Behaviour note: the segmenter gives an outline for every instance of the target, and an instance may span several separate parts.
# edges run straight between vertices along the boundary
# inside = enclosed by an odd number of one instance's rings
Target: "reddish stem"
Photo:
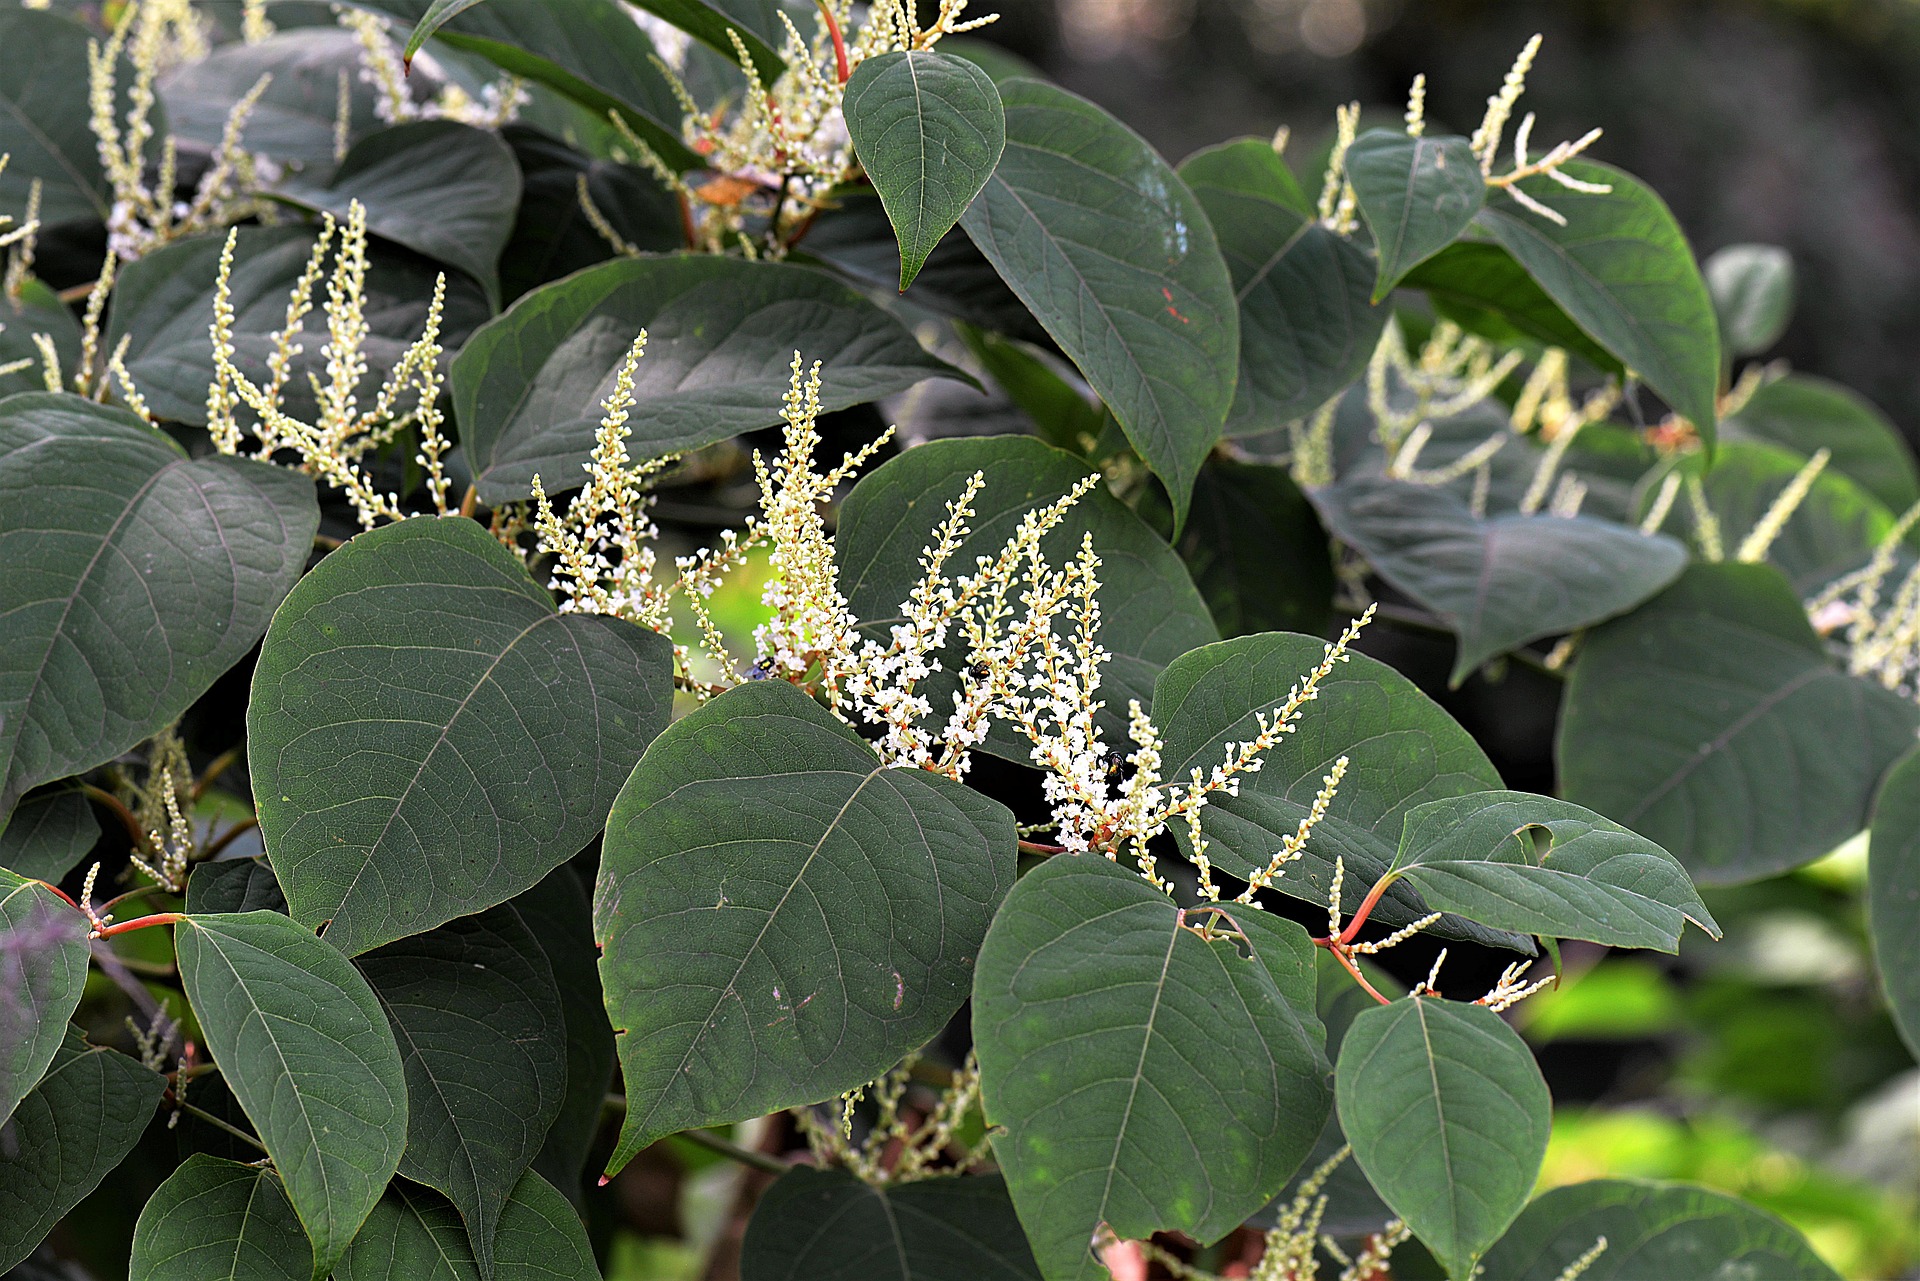
[[[1380,1004],[1384,1005],[1392,1003],[1373,987],[1350,957],[1343,946],[1334,946],[1329,949],[1338,962],[1342,965],[1362,988]]]
[[[232,843],[235,839],[258,826],[258,817],[250,816],[235,824],[205,848],[201,855],[201,861],[210,861],[215,858]]]
[[[830,35],[834,50],[838,83],[844,85],[850,77],[850,71],[847,50],[842,31],[829,5],[827,0],[815,0]]]
[[[1350,944],[1354,939],[1392,880],[1390,873],[1381,878],[1371,889],[1339,937],[1339,942],[1343,945]]]
[[[1020,852],[1033,855],[1048,856],[1062,854],[1067,852],[1066,846],[1041,843],[1024,840],[1019,840],[1017,844]]]
[[[93,937],[100,938],[111,937],[154,926],[174,925],[186,919],[186,914],[178,912],[165,912],[132,919],[96,929]]]

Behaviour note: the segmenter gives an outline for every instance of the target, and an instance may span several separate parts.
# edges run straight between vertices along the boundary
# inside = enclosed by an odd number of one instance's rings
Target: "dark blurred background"
[[[1726,244],[1758,240],[1789,248],[1800,271],[1800,306],[1779,353],[1799,369],[1846,382],[1886,409],[1910,439],[1920,444],[1920,0],[1186,0],[974,0],[970,10],[1002,13],[986,35],[1119,115],[1175,162],[1209,142],[1291,126],[1290,157],[1301,171],[1330,131],[1333,105],[1356,99],[1383,123],[1398,114],[1414,74],[1428,74],[1428,114],[1438,127],[1469,133],[1516,52],[1537,31],[1546,37],[1521,109],[1539,112],[1535,140],[1546,144],[1604,127],[1593,154],[1644,178],[1669,201],[1701,258]]]

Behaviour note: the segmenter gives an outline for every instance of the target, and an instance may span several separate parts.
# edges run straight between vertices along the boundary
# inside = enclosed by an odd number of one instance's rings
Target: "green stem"
[[[263,1154],[270,1155],[262,1142],[254,1136],[207,1111],[173,1096],[172,1101],[174,1107],[217,1129],[252,1146]]]
[[[701,1129],[695,1129],[679,1133],[678,1137],[752,1168],[775,1174],[785,1174],[792,1168],[789,1164],[771,1155],[750,1149]]]

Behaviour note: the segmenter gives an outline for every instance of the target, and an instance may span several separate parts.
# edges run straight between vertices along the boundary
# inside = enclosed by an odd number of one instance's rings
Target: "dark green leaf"
[[[1791,589],[1771,566],[1719,564],[1691,566],[1661,597],[1590,634],[1569,684],[1557,747],[1564,796],[1645,834],[1675,854],[1699,883],[1718,885],[1745,881],[1808,863],[1865,826],[1874,787],[1885,769],[1912,744],[1919,715],[1911,701],[1835,670]]]
[[[270,867],[262,857],[205,862],[193,866],[188,883],[185,908],[191,913],[227,913],[259,910],[286,911],[286,900]]]
[[[525,124],[511,124],[500,135],[512,148],[523,177],[523,192],[512,235],[499,260],[503,295],[512,300],[539,286],[614,257],[614,247],[592,225],[579,197],[579,180],[585,177],[590,200],[624,241],[644,251],[670,251],[684,244],[677,199],[653,175],[613,160],[596,158]]]
[[[334,1274],[333,1281],[482,1281],[457,1212],[436,1193],[395,1181],[373,1212]],[[571,1205],[538,1175],[529,1170],[517,1184],[502,1214],[496,1244],[494,1281],[602,1281],[584,1230]]]
[[[77,1005],[86,978],[89,952],[86,922],[44,886],[0,868],[0,1102],[0,1127],[5,1125],[19,1103],[40,1080],[62,1044],[67,1022]]]
[[[1240,337],[1232,284],[1205,213],[1175,172],[1139,137],[1095,104],[1046,83],[1018,79],[999,86],[1006,112],[1007,145],[995,174],[961,220],[964,228],[1112,410],[1136,450],[1168,488],[1178,525],[1184,522],[1194,475],[1219,436],[1232,396]]]
[[[1324,632],[1329,625],[1335,584],[1331,548],[1313,508],[1284,468],[1214,457],[1203,468],[1196,483],[1194,514],[1178,548],[1223,635],[1231,636],[1265,631]]]
[[[1704,263],[1703,274],[1713,300],[1725,352],[1730,357],[1757,355],[1773,346],[1784,334],[1792,315],[1795,299],[1795,271],[1790,253],[1777,246],[1761,244],[1736,244],[1717,251]]]
[[[1870,830],[1868,899],[1870,926],[1876,960],[1892,1017],[1916,1058],[1920,1058],[1920,931],[1915,928],[1920,919],[1920,750],[1908,752],[1888,773],[1876,798]]]
[[[1485,1259],[1486,1275],[1506,1281],[1555,1281],[1604,1237],[1606,1247],[1579,1275],[1583,1281],[1648,1281],[1652,1278],[1752,1278],[1767,1281],[1840,1281],[1837,1273],[1818,1257],[1798,1232],[1768,1212],[1724,1194],[1699,1187],[1638,1180],[1596,1180],[1552,1189],[1534,1200]]]
[[[311,927],[327,922],[326,939],[349,956],[497,904],[528,888],[584,846],[600,828],[630,764],[666,722],[670,701],[670,651],[666,638],[619,619],[558,611],[517,558],[472,520],[422,517],[360,534],[304,578],[274,619],[256,669],[248,716],[249,763],[267,852],[296,919]]]
[[[1407,272],[1453,242],[1468,226],[1485,201],[1486,183],[1468,139],[1450,136],[1410,137],[1398,130],[1374,129],[1357,138],[1346,153],[1345,168],[1361,213],[1373,236],[1379,267],[1372,300],[1382,300]]]
[[[1282,893],[1325,905],[1336,856],[1344,860],[1347,887],[1371,885],[1391,864],[1407,810],[1426,801],[1501,788],[1500,777],[1470,735],[1405,677],[1373,659],[1355,654],[1321,682],[1319,697],[1302,711],[1293,731],[1269,754],[1261,771],[1243,779],[1238,797],[1216,796],[1202,814],[1214,864],[1240,878],[1266,863],[1306,814],[1335,760],[1345,754],[1351,762],[1345,781],[1301,858],[1273,886]],[[1230,640],[1193,651],[1172,663],[1156,684],[1152,716],[1164,735],[1163,776],[1185,779],[1196,766],[1206,773],[1226,760],[1226,744],[1250,741],[1259,732],[1254,718],[1285,703],[1291,689],[1322,661],[1325,645],[1316,637],[1269,633]],[[1429,910],[1405,885],[1395,885],[1373,914],[1386,924],[1404,924]],[[1435,925],[1435,933],[1529,950],[1527,941],[1450,917]]]
[[[313,1278],[319,1281],[344,1252],[399,1164],[408,1133],[408,1099],[401,1057],[385,1015],[368,983],[345,957],[286,916],[270,911],[185,916],[175,933],[178,962],[186,992],[223,1079],[245,1110],[285,1184],[286,1192],[313,1246]]]
[[[1089,1242],[1103,1221],[1122,1239],[1178,1229],[1208,1244],[1230,1232],[1276,1193],[1312,1147],[1328,1112],[1324,1031],[1315,1015],[1313,948],[1303,927],[1247,907],[1225,916],[1178,908],[1134,871],[1092,854],[1057,856],[1018,881],[986,937],[974,994],[974,1031],[988,1121],[1004,1129],[993,1145],[1043,1275],[1052,1281],[1100,1276]],[[1194,927],[1212,924],[1224,932],[1209,940]],[[1204,1048],[1191,1038],[1204,1027]]]
[[[1676,952],[1683,926],[1689,919],[1716,939],[1720,932],[1679,863],[1660,846],[1567,801],[1519,792],[1497,791],[1432,801],[1410,810],[1393,870],[1415,883],[1428,903],[1494,927],[1525,933]]]
[[[1003,806],[945,778],[918,769],[888,769],[860,737],[804,693],[780,680],[737,686],[675,723],[646,751],[609,818],[595,903],[595,935],[602,947],[601,977],[618,1042],[629,1107],[611,1170],[663,1135],[826,1099],[869,1080],[933,1037],[966,999],[981,936],[1015,873],[1013,817]]]
[[[939,440],[905,452],[861,479],[842,506],[837,535],[839,585],[867,635],[884,643],[922,572],[918,558],[975,470],[984,474],[985,485],[971,503],[970,533],[948,564],[970,568],[980,555],[997,555],[1027,512],[1059,499],[1092,470],[1085,463],[1027,436]],[[1056,563],[1070,559],[1088,533],[1101,560],[1102,645],[1114,654],[1102,670],[1103,726],[1109,741],[1125,742],[1128,698],[1148,704],[1156,675],[1178,655],[1217,638],[1205,606],[1174,551],[1103,487],[1083,497],[1040,545]],[[925,684],[938,724],[944,724],[968,651],[957,633],[940,655],[942,670]],[[1022,763],[1029,758],[1026,739],[1002,728],[983,748]]]
[[[954,327],[991,378],[1030,419],[1038,436],[1048,444],[1085,458],[1090,455],[1107,421],[1103,405],[1088,396],[1084,384],[1055,366],[1056,358],[1033,344],[958,322]]]
[[[1575,160],[1561,167],[1570,178],[1612,187],[1604,194],[1569,190],[1541,176],[1521,181],[1520,189],[1564,217],[1564,226],[1523,207],[1504,193],[1491,196],[1475,223],[1518,260],[1540,286],[1592,338],[1634,372],[1711,442],[1720,363],[1714,307],[1683,234],[1661,198],[1626,172],[1594,162]]]
[[[427,40],[449,21],[463,12],[476,6],[483,0],[431,0],[425,13],[414,27],[403,50],[403,59],[409,64]]]
[[[708,256],[617,260],[573,275],[529,294],[468,341],[451,368],[452,395],[464,443],[483,501],[498,502],[528,497],[537,472],[551,495],[579,485],[605,399],[638,331],[649,331],[648,351],[637,367],[630,451],[638,459],[680,452],[777,423],[794,353],[823,362],[821,403],[832,411],[901,391],[928,376],[965,376],[926,353],[899,322],[823,272],[799,266]]]
[[[203,426],[206,396],[214,371],[210,338],[218,267],[225,236],[194,237],[157,250],[120,270],[104,345],[111,351],[127,339],[129,372],[157,417]],[[306,267],[315,236],[311,228],[288,226],[272,228],[240,227],[231,282],[237,368],[258,383],[267,379],[267,359],[275,348],[270,336],[284,326],[290,289]],[[370,333],[362,347],[371,368],[358,389],[362,398],[374,395],[387,370],[421,333],[435,278],[431,265],[408,252],[376,243],[369,246],[369,271],[363,296]],[[312,421],[314,400],[307,376],[326,370],[324,311],[315,308],[300,335],[303,351],[290,361],[287,411]],[[441,341],[453,347],[487,317],[487,304],[477,284],[458,274],[449,280]]]
[[[937,1178],[877,1189],[843,1170],[818,1170],[798,1167],[763,1192],[747,1227],[740,1262],[741,1281],[1039,1281],[1040,1276],[1001,1178],[997,1174]]]
[[[1311,494],[1331,533],[1361,552],[1380,576],[1440,617],[1457,635],[1459,644],[1450,682],[1457,686],[1489,659],[1536,639],[1565,633],[1627,611],[1671,583],[1686,565],[1686,551],[1677,541],[1589,517],[1506,514],[1476,520],[1466,501],[1448,489],[1361,475]]]
[[[132,1271],[144,1281],[306,1281],[312,1271],[312,1251],[279,1179],[271,1170],[195,1153],[160,1185],[141,1212],[132,1243]]]
[[[246,150],[308,175],[325,175],[334,169],[340,74],[346,74],[348,86],[348,137],[350,144],[383,126],[377,113],[378,90],[360,76],[363,50],[355,34],[338,28],[315,27],[281,31],[258,43],[237,42],[216,48],[205,60],[183,64],[164,77],[159,88],[173,134],[184,149],[210,157],[217,152],[233,106],[264,74],[273,77],[247,118],[243,137]]]
[[[1765,441],[1808,457],[1822,447],[1831,451],[1830,469],[1857,482],[1897,514],[1920,500],[1920,472],[1897,428],[1875,407],[1852,390],[1827,380],[1803,374],[1790,374],[1761,386],[1748,402],[1722,424],[1723,438]]]
[[[119,1165],[148,1125],[165,1085],[163,1078],[115,1050],[90,1046],[76,1029],[69,1028],[46,1074],[0,1129],[0,1271],[11,1267],[29,1254],[64,1215]]]
[[[565,1029],[558,990],[540,943],[512,908],[503,906],[382,947],[360,958],[359,965],[391,1021],[405,1070],[408,1095],[408,1139],[398,1170],[403,1176],[443,1192],[459,1210],[483,1275],[493,1276],[494,1236],[505,1202],[540,1147],[555,1116],[566,1084]]]
[[[1526,269],[1509,253],[1497,245],[1473,242],[1454,243],[1411,271],[1401,283],[1427,293],[1437,313],[1470,331],[1505,345],[1523,344],[1529,339],[1565,349],[1602,371],[1619,373],[1621,363],[1594,340],[1529,276]]]
[[[27,878],[57,883],[91,851],[101,832],[87,799],[76,791],[64,791],[35,796],[19,806],[0,834],[0,869],[9,870]]]
[[[105,221],[112,193],[100,167],[98,144],[89,125],[89,29],[65,15],[10,6],[0,13],[0,48],[32,51],[32,56],[7,58],[0,66],[0,153],[11,157],[0,179],[0,211],[22,222],[31,183],[37,179],[43,184],[39,217],[48,227],[75,221]],[[115,68],[119,95],[115,117],[122,119],[134,71],[124,56]],[[153,122],[163,137],[167,126],[157,112]]]
[[[999,94],[987,73],[966,60],[930,51],[893,52],[863,60],[846,84],[843,108],[847,127],[858,158],[895,227],[901,250],[900,290],[905,291],[943,236],[951,230],[993,173],[1005,145],[1005,118]]]
[[[17,296],[0,289],[0,365],[11,365],[23,360],[32,362],[18,371],[0,376],[0,397],[45,389],[43,356],[33,340],[36,333],[52,338],[62,371],[70,374],[78,365],[82,337],[80,327],[72,312],[47,285],[31,277],[24,281]]]
[[[1183,163],[1180,171],[1212,222],[1231,275],[1240,318],[1238,385],[1226,424],[1228,434],[1240,436],[1272,431],[1315,410],[1359,376],[1377,344],[1387,313],[1369,303],[1375,265],[1361,249],[1321,225],[1283,160],[1263,141],[1247,139],[1204,150]]]
[[[1544,1155],[1550,1126],[1551,1099],[1531,1051],[1498,1015],[1482,1006],[1418,996],[1369,1009],[1355,1019],[1341,1047],[1334,1079],[1341,1125],[1372,1185],[1457,1281],[1461,1281],[1523,1209]]]
[[[325,184],[289,180],[273,194],[310,210],[330,212],[344,223],[353,200],[364,205],[368,231],[459,270],[480,282],[496,309],[500,303],[498,260],[511,232],[521,193],[520,171],[510,149],[493,133],[446,119],[399,124],[370,135],[352,148]]]
[[[0,615],[9,641],[0,651],[0,823],[26,789],[108,761],[170,723],[251,648],[307,558],[319,516],[309,479],[265,464],[218,456],[193,460],[175,443],[126,412],[44,391],[0,401]]]

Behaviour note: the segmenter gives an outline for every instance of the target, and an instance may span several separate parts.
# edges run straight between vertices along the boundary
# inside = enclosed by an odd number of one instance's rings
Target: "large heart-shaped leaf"
[[[1920,929],[1915,928],[1920,919],[1920,749],[1908,753],[1888,772],[1876,799],[1870,827],[1868,897],[1870,928],[1876,961],[1893,1019],[1916,1058],[1920,1058]]]
[[[608,1009],[616,1030],[629,1105],[610,1171],[663,1135],[829,1098],[873,1078],[935,1035],[966,999],[980,940],[1014,873],[1016,839],[1010,811],[955,782],[920,770],[887,768],[854,731],[789,683],[769,680],[736,687],[677,722],[648,749],[608,818],[594,917]]]
[[[1684,922],[1691,920],[1716,939],[1720,932],[1679,863],[1660,846],[1570,802],[1521,792],[1501,791],[1471,794],[1427,803],[1410,810],[1392,871],[1415,883],[1428,903],[1500,929],[1676,953]]]
[[[178,962],[186,993],[224,1080],[255,1126],[313,1246],[312,1277],[320,1281],[344,1252],[397,1168],[407,1139],[408,1105],[404,1068],[391,1028],[371,987],[345,957],[289,918],[274,911],[184,916],[175,933]]]
[[[452,366],[451,385],[462,437],[482,500],[497,502],[527,497],[536,472],[551,494],[580,485],[606,397],[638,331],[649,332],[646,354],[637,367],[630,451],[637,459],[682,452],[777,422],[794,352],[823,363],[821,404],[832,411],[901,391],[928,376],[965,376],[925,352],[901,323],[821,271],[798,266],[709,256],[614,260],[534,291],[472,337]]]
[[[1885,769],[1912,745],[1920,715],[1910,700],[1835,669],[1796,598],[1776,569],[1753,564],[1693,565],[1667,591],[1632,614],[1591,633],[1569,682],[1557,746],[1562,794],[1644,834],[1674,853],[1698,883],[1717,885],[1752,880],[1813,861],[1865,826],[1874,789]]]
[[[1415,996],[1362,1012],[1353,1022],[1342,1044],[1334,1078],[1340,1122],[1361,1168],[1384,1199],[1457,1281],[1462,1281],[1523,1209],[1546,1150],[1552,1101],[1530,1049],[1499,1016],[1483,1006]]]
[[[1361,475],[1310,494],[1333,535],[1359,550],[1379,575],[1440,617],[1458,634],[1458,648],[1450,682],[1456,686],[1487,660],[1536,639],[1568,632],[1629,610],[1669,584],[1686,565],[1686,550],[1675,540],[1588,517],[1506,514],[1476,519],[1466,501],[1449,489]]]
[[[124,1159],[147,1127],[166,1084],[161,1076],[129,1057],[111,1049],[90,1046],[76,1029],[69,1028],[46,1074],[13,1112],[0,1143],[0,1269],[9,1269],[33,1251],[56,1223]]]
[[[1208,1243],[1230,1232],[1276,1193],[1312,1147],[1328,1112],[1324,1031],[1314,1013],[1314,951],[1303,927],[1253,909],[1182,911],[1135,872],[1096,855],[1059,856],[1019,880],[987,935],[975,986],[973,1020],[987,1118],[1003,1130],[993,1146],[1043,1276],[1053,1281],[1102,1275],[1088,1246],[1102,1222],[1124,1239],[1175,1229]],[[1189,1034],[1204,1026],[1206,1051],[1196,1053]]]
[[[1239,379],[1225,428],[1229,435],[1242,436],[1275,430],[1317,409],[1361,374],[1378,341],[1387,312],[1370,304],[1374,265],[1362,249],[1320,224],[1282,158],[1264,140],[1244,139],[1204,150],[1182,163],[1180,171],[1211,220],[1231,275],[1240,318]]]
[[[493,1272],[495,1230],[508,1197],[540,1147],[559,1107],[565,1083],[565,1032],[559,994],[541,944],[511,907],[503,906],[382,947],[361,957],[358,963],[386,1011],[401,1051],[408,1089],[408,1140],[399,1173],[448,1195],[465,1222],[475,1258],[486,1275]]]
[[[358,535],[303,579],[273,621],[256,669],[248,716],[249,761],[267,851],[296,921],[326,928],[326,939],[350,956],[497,904],[528,888],[593,839],[632,763],[666,722],[670,703],[671,649],[665,637],[617,619],[559,611],[518,560],[472,520],[418,518]],[[442,619],[443,627],[421,631],[422,617]]]
[[[148,1281],[305,1281],[310,1276],[312,1250],[278,1177],[273,1171],[195,1152],[162,1183],[141,1211],[132,1242],[131,1273]]]
[[[1894,512],[1901,512],[1920,499],[1920,471],[1897,428],[1865,398],[1838,383],[1803,374],[1789,374],[1761,386],[1745,404],[1721,425],[1724,438],[1765,441],[1806,457],[1825,447],[1831,455],[1830,469],[1857,482]]]
[[[1038,80],[1009,80],[999,86],[1006,113],[1006,145],[999,166],[960,224],[1112,410],[1135,449],[1167,487],[1179,526],[1185,519],[1193,477],[1219,435],[1232,399],[1238,361],[1239,320],[1230,277],[1204,210],[1179,177],[1140,137],[1089,101]]]
[[[204,426],[206,394],[215,373],[210,338],[219,262],[226,237],[213,234],[167,245],[122,268],[114,291],[105,345],[113,351],[125,340],[129,373],[156,416]],[[311,227],[239,227],[230,282],[236,366],[257,382],[264,382],[275,346],[270,336],[284,327],[290,290],[307,266],[315,235]],[[432,266],[411,253],[376,243],[369,246],[369,269],[363,292],[369,332],[362,346],[370,371],[358,390],[364,398],[375,394],[388,369],[421,333],[435,280]],[[308,375],[325,373],[326,319],[321,308],[306,316],[298,354],[291,358],[286,400],[289,413],[311,420],[314,401]],[[488,318],[488,305],[478,285],[459,274],[448,279],[441,340],[452,348]]]
[[[0,824],[26,789],[111,760],[174,720],[252,647],[305,562],[319,518],[311,481],[287,470],[227,457],[192,459],[174,442],[129,414],[67,395],[28,393],[0,402],[0,626],[9,641],[0,652]]]
[[[466,273],[481,283],[496,308],[500,301],[498,260],[511,232],[521,193],[520,171],[510,149],[492,132],[447,120],[427,120],[396,125],[373,134],[355,144],[324,184],[290,180],[274,190],[276,197],[312,210],[329,212],[344,221],[354,200],[365,208],[368,231]]]
[[[473,1259],[457,1212],[435,1193],[397,1181],[380,1201],[333,1274],[333,1281],[484,1281]],[[581,1220],[566,1199],[530,1170],[520,1179],[502,1213],[495,1245],[495,1281],[602,1281]]]
[[[1315,511],[1284,467],[1211,457],[1196,481],[1194,515],[1177,547],[1222,634],[1230,636],[1273,630],[1320,634],[1330,623],[1335,585],[1332,551]]]
[[[0,869],[0,992],[7,994],[0,1001],[0,1127],[5,1125],[19,1103],[40,1080],[62,1044],[68,1019],[76,1008],[86,979],[89,951],[86,922],[53,894],[49,887]]]
[[[1817,1255],[1799,1233],[1772,1214],[1733,1197],[1701,1187],[1608,1178],[1548,1190],[1531,1203],[1484,1259],[1485,1275],[1503,1281],[1556,1281],[1604,1240],[1604,1248],[1578,1272],[1583,1281],[1647,1281],[1652,1278],[1764,1279],[1768,1281],[1838,1281],[1838,1274]]]
[[[39,218],[49,226],[78,221],[104,221],[110,212],[111,190],[101,169],[97,141],[91,131],[89,105],[89,29],[66,15],[11,6],[0,12],[0,48],[32,51],[31,56],[13,56],[0,63],[0,153],[11,157],[0,179],[0,212],[22,221],[31,184],[38,179],[42,187]],[[115,69],[119,95],[115,117],[123,119],[133,71],[124,56]],[[164,137],[165,121],[155,117],[156,128]]]
[[[1795,271],[1791,255],[1781,247],[1762,244],[1734,244],[1716,251],[1703,265],[1703,274],[1713,301],[1726,355],[1730,358],[1758,354],[1773,346],[1784,334],[1792,315],[1795,299]]]
[[[96,845],[101,829],[85,796],[76,791],[58,791],[34,796],[20,805],[0,835],[0,867],[27,878],[57,883]]]
[[[1374,129],[1356,139],[1345,154],[1345,169],[1361,212],[1373,236],[1379,267],[1372,300],[1379,301],[1414,267],[1447,246],[1465,231],[1484,203],[1487,187],[1469,140],[1455,136],[1410,137],[1402,131]]]
[[[1562,215],[1564,225],[1523,207],[1503,192],[1490,197],[1475,223],[1522,264],[1538,284],[1592,338],[1634,372],[1710,440],[1716,416],[1715,399],[1720,369],[1719,341],[1703,341],[1703,335],[1718,333],[1713,303],[1680,227],[1660,197],[1626,172],[1595,162],[1575,159],[1561,167],[1570,178],[1611,188],[1605,192],[1574,191],[1540,176],[1520,181],[1520,190]]]
[[[1028,436],[939,440],[905,452],[862,478],[842,505],[836,539],[840,587],[866,635],[884,644],[923,572],[919,557],[976,470],[983,474],[984,486],[971,502],[970,531],[949,560],[952,573],[971,573],[977,556],[996,556],[1028,512],[1057,500],[1092,472],[1085,463]],[[1102,487],[1082,497],[1041,546],[1056,564],[1070,560],[1087,534],[1100,558],[1101,643],[1113,656],[1102,669],[1102,727],[1110,742],[1126,743],[1128,699],[1148,705],[1157,673],[1180,654],[1218,638],[1204,604],[1173,549],[1108,492]],[[925,683],[936,728],[946,722],[968,649],[957,633],[939,656],[943,668]],[[1028,742],[1010,729],[999,728],[982,749],[1023,763],[1029,759]]]
[[[1005,117],[999,94],[989,74],[965,59],[928,51],[891,52],[863,60],[846,84],[843,111],[855,152],[891,219],[901,248],[900,290],[905,291],[943,236],[952,229],[995,170],[1005,144]]]
[[[940,1177],[883,1188],[864,1183],[845,1170],[796,1168],[761,1194],[741,1245],[741,1281],[1039,1281],[1040,1276],[1000,1175]]]
[[[1276,891],[1326,905],[1336,857],[1344,862],[1347,886],[1370,885],[1388,870],[1408,811],[1423,802],[1500,788],[1499,775],[1470,735],[1400,673],[1357,653],[1335,668],[1257,774],[1242,777],[1238,796],[1216,794],[1201,816],[1213,863],[1240,878],[1267,864],[1274,850],[1297,829],[1337,758],[1350,760],[1345,781],[1298,862],[1272,884]],[[1255,715],[1284,705],[1293,687],[1323,661],[1325,642],[1306,636],[1270,632],[1205,646],[1176,659],[1157,681],[1152,714],[1163,735],[1163,777],[1185,779],[1195,767],[1205,775],[1228,758],[1228,744],[1248,742],[1259,733]],[[1387,924],[1405,924],[1430,910],[1409,886],[1390,887],[1373,914]],[[1529,950],[1526,940],[1449,916],[1433,927],[1436,933]]]
[[[248,153],[271,159],[303,175],[327,175],[335,166],[341,72],[347,74],[347,137],[350,144],[381,127],[376,105],[380,99],[375,86],[359,76],[363,51],[357,36],[340,28],[314,27],[281,31],[257,43],[236,42],[219,47],[201,61],[184,63],[161,78],[160,91],[174,138],[184,148],[210,157],[218,150],[232,107],[264,74],[272,78],[247,117],[243,139]]]

